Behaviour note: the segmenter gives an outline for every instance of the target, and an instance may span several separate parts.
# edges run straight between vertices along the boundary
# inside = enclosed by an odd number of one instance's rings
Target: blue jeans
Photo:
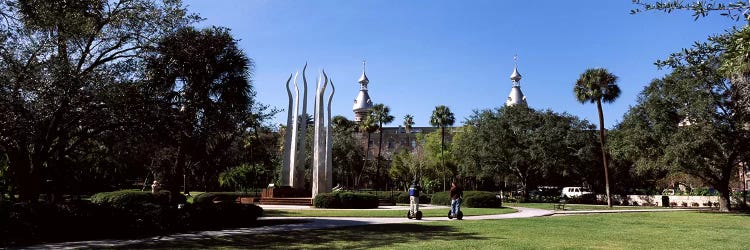
[[[451,199],[451,213],[455,216],[457,215],[460,210],[461,201],[460,197],[459,199]]]

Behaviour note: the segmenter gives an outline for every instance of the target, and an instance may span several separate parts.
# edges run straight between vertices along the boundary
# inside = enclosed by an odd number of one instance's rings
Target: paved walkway
[[[280,225],[212,231],[203,231],[131,240],[105,240],[70,242],[45,244],[28,247],[28,249],[65,249],[88,248],[102,248],[124,246],[141,243],[162,241],[210,239],[218,237],[228,236],[245,235],[304,230],[324,229],[353,226],[380,224],[411,223],[428,223],[434,221],[448,221],[448,217],[426,217],[421,220],[410,220],[404,217],[394,218],[369,218],[347,217],[263,217],[258,220],[288,221],[288,224],[284,223]],[[512,207],[519,212],[495,215],[465,216],[463,220],[490,220],[537,217],[564,214],[618,213],[641,212],[665,212],[694,210],[696,209],[653,209],[631,210],[600,210],[578,211],[554,211],[534,208]],[[263,205],[264,209],[311,209],[304,206],[267,206]],[[388,206],[380,209],[408,210],[408,206]],[[450,209],[446,206],[437,206],[427,205],[419,209]]]

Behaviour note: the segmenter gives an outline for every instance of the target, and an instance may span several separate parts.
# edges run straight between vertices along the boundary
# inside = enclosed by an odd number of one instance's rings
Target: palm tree
[[[370,111],[359,124],[359,130],[363,133],[367,133],[365,156],[363,166],[358,178],[355,181],[355,185],[359,186],[358,185],[362,175],[365,171],[367,165],[367,161],[369,157],[370,147],[370,143],[371,133],[377,131],[379,127],[376,123],[374,118]]]
[[[253,105],[252,87],[249,75],[253,63],[238,46],[236,41],[226,29],[220,28],[196,29],[189,26],[162,38],[153,51],[156,55],[147,59],[146,64],[149,74],[154,76],[150,84],[161,90],[173,90],[167,96],[175,98],[165,99],[175,107],[181,107],[174,113],[178,126],[174,133],[178,157],[175,161],[175,172],[167,181],[169,189],[174,193],[178,192],[180,185],[184,186],[183,192],[189,193],[188,180],[185,174],[193,162],[194,172],[205,173],[215,163],[211,155],[233,142],[233,136],[237,136],[242,125],[254,126],[258,118],[251,113],[249,108]]]
[[[619,96],[621,92],[620,88],[616,85],[617,77],[606,70],[602,68],[596,68],[592,69],[588,69],[582,74],[576,82],[574,88],[574,93],[578,101],[583,104],[587,102],[592,103],[596,103],[599,119],[599,124],[600,144],[602,153],[605,179],[605,186],[608,206],[612,207],[609,185],[607,153],[605,147],[604,121],[602,107],[602,102],[611,103],[615,101]]]
[[[390,108],[382,104],[375,104],[371,111],[372,116],[375,122],[378,123],[379,137],[379,143],[376,166],[376,174],[378,178],[378,182],[380,179],[380,162],[382,150],[383,126],[390,123],[394,121],[394,116],[390,115]]]
[[[441,163],[445,169],[444,157],[443,153],[445,146],[445,127],[454,125],[455,119],[454,115],[447,106],[442,105],[436,106],[434,110],[430,119],[430,125],[440,127],[441,131]],[[446,188],[445,171],[443,175],[445,180],[443,181],[444,187],[444,192]]]
[[[407,139],[409,139],[408,136],[411,132],[411,130],[414,124],[413,117],[411,114],[406,114],[408,115],[405,115],[403,119],[404,119],[403,124],[405,128],[405,132],[407,133]]]
[[[407,142],[408,145],[411,145],[411,141],[409,137],[413,125],[415,124],[413,120],[413,116],[409,114],[408,114],[406,115],[405,115],[403,119],[404,119],[403,124],[404,125],[406,134]],[[415,174],[414,178],[416,181],[417,175],[416,171]]]

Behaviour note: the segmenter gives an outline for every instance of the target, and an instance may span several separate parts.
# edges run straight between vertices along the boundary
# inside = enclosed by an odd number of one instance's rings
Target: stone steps
[[[308,206],[312,206],[312,198],[261,198],[260,203],[262,205],[293,205]]]

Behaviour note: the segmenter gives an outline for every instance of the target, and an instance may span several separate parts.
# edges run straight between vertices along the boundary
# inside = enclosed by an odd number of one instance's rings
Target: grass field
[[[667,213],[634,213],[562,216],[518,219],[471,221],[451,221],[363,226],[324,230],[301,231],[213,238],[192,241],[154,242],[125,246],[127,248],[233,249],[237,248],[272,249],[363,249],[367,248],[392,249],[610,249],[746,249],[750,242],[750,216],[743,214],[725,214],[701,212],[671,212]]]
[[[360,210],[338,209],[321,209],[299,210],[280,210],[268,209],[264,211],[264,217],[406,217],[407,210],[398,210],[364,209]],[[481,215],[502,214],[515,212],[516,210],[509,208],[461,208],[462,211],[466,216]],[[443,209],[422,209],[423,217],[447,217],[448,208]]]

